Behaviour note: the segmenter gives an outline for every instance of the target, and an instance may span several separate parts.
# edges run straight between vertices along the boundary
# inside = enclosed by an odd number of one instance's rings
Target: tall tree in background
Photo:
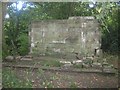
[[[52,2],[54,3],[47,2],[43,2],[39,3],[33,2],[34,3],[25,2],[20,10],[17,10],[17,5],[17,3],[15,3],[16,6],[12,5],[9,5],[7,9],[7,13],[8,13],[10,17],[7,19],[5,19],[4,31],[5,33],[5,42],[7,45],[7,50],[8,54],[12,54],[17,52],[17,54],[23,55],[28,54],[29,50],[29,48],[28,35],[30,22],[33,20],[37,20],[56,19],[67,19],[71,16],[94,16],[100,23],[100,29],[102,32],[102,49],[106,52],[117,52],[118,48],[119,49],[117,45],[118,45],[118,30],[117,25],[118,27],[118,17],[119,15],[117,14],[119,6],[118,7],[117,3],[107,3],[109,2],[103,3],[94,3],[94,5],[93,7],[89,7],[89,4],[91,3],[87,3],[79,2],[80,3],[74,2],[75,3],[67,2],[61,2],[63,3],[57,2]],[[5,49],[4,51],[6,51]]]

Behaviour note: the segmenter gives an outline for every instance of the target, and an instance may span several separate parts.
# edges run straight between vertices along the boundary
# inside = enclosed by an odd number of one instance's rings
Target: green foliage
[[[102,32],[102,47],[103,51],[107,52],[116,53],[114,52],[118,53],[118,48],[119,50],[118,43],[118,36],[119,38],[118,29],[118,15],[119,17],[118,10],[118,5],[117,7],[116,3],[101,3],[101,6],[103,7],[97,7],[100,9],[96,10],[100,13],[96,16],[100,23],[100,27]]]
[[[7,47],[3,48],[3,56],[5,56],[9,54],[14,54],[16,53],[22,55],[28,54],[29,49],[28,42],[28,34],[30,22],[33,20],[37,20],[56,19],[67,19],[71,16],[95,16],[96,20],[97,18],[100,24],[100,29],[102,33],[102,48],[104,52],[118,52],[120,48],[118,44],[118,37],[120,36],[118,33],[118,22],[119,10],[118,12],[119,7],[116,2],[112,3],[108,2],[104,3],[97,2],[93,8],[90,8],[89,6],[89,2],[73,2],[75,3],[67,2],[61,2],[63,3],[58,2],[54,3],[56,2],[49,3],[49,2],[38,3],[38,2],[31,3],[25,2],[26,6],[24,9],[24,7],[20,10],[18,11],[16,7],[11,5],[8,6],[7,12],[10,16],[10,18],[6,19],[5,20],[4,30],[5,34],[5,43],[3,46],[6,44],[6,46]],[[30,6],[33,5],[34,7]]]
[[[5,42],[4,44],[4,48],[2,45],[2,49],[1,52],[2,56],[1,56],[3,60],[7,55],[9,55],[8,51],[9,52],[8,46]]]
[[[44,76],[44,71],[42,69],[38,69],[39,71],[38,72],[40,77],[44,77],[43,78],[42,86],[45,88],[54,88],[53,84],[48,80],[47,79],[45,75]]]
[[[29,50],[29,41],[28,43],[29,39],[28,41],[28,35],[27,35],[23,33],[18,37],[18,42],[20,43],[16,44],[19,46],[18,51],[20,55],[24,55],[28,54]]]
[[[7,13],[9,14],[10,18],[6,19],[5,18],[4,27],[4,33],[5,43],[7,47],[3,47],[3,57],[4,57],[9,54],[10,55],[14,55],[18,54],[23,55],[28,54],[28,49],[29,51],[28,46],[28,26],[30,21],[29,16],[30,15],[26,15],[29,13],[27,9],[24,11],[23,9],[19,11],[17,9],[15,6],[10,5],[9,7],[8,5]]]
[[[4,70],[2,74],[2,79],[3,83],[2,81],[3,88],[31,88],[32,86],[31,82],[29,81],[23,81],[18,78],[15,74],[13,70],[12,72],[9,68],[4,68],[6,69],[2,69]]]
[[[41,84],[45,87],[43,88],[54,88],[53,84],[50,82],[46,80],[46,81]]]
[[[75,82],[73,82],[70,84],[70,88],[78,88],[78,87]]]
[[[2,59],[2,49],[0,52],[0,59]]]
[[[41,65],[45,66],[54,67],[60,67],[62,64],[63,66],[63,64],[56,60],[46,60],[42,62],[41,61]]]
[[[83,67],[82,63],[78,64],[73,64],[74,69],[75,68],[82,69]]]

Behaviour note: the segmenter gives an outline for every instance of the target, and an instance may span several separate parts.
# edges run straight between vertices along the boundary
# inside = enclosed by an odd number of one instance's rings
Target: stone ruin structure
[[[76,54],[80,56],[85,56],[100,55],[99,52],[99,51],[101,47],[101,34],[99,30],[99,24],[97,20],[94,17],[90,16],[82,17],[83,16],[79,17],[70,17],[69,19],[61,20],[47,20],[35,21],[31,22],[30,28],[31,28],[30,32],[29,32],[31,48],[30,46],[30,52],[31,54],[40,55],[46,55],[59,57],[66,58],[75,58],[75,56]]]

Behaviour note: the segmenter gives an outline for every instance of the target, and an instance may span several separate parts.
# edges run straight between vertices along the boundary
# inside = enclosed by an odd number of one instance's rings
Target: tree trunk
[[[3,20],[4,19],[6,12],[7,3],[2,3],[2,2],[0,2],[0,12],[2,12],[2,13],[0,13],[0,36],[1,38],[0,38],[0,60],[1,62],[0,62],[0,73],[2,72],[2,46],[4,46],[5,49],[4,43],[5,44],[5,40],[4,40],[4,31],[3,31],[3,25],[4,25]],[[0,90],[2,88],[2,78],[0,77]],[[1,76],[1,75],[0,75]]]
[[[1,5],[2,9],[1,7],[1,13],[2,11],[1,15],[2,13],[1,18],[1,24],[2,22],[1,27],[1,37],[2,35],[1,43],[2,41],[1,45],[2,49],[1,47],[2,53],[6,54],[3,52],[8,49],[6,49],[5,37],[3,28],[4,24],[4,21],[7,10],[7,6],[8,2],[2,2]],[[4,59],[4,56],[3,57]]]

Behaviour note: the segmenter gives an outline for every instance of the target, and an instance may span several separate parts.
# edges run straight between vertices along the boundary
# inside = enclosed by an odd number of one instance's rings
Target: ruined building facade
[[[98,51],[101,47],[101,34],[99,28],[99,24],[95,18],[94,20],[94,17],[89,16],[87,17],[70,17],[69,19],[61,20],[49,20],[33,21],[30,26],[31,28],[30,33],[29,31],[30,39],[30,45],[31,43],[30,52],[32,54],[43,55],[58,56],[62,56],[62,55],[67,57],[67,56],[71,58],[76,53],[80,55],[87,56],[96,55]]]

